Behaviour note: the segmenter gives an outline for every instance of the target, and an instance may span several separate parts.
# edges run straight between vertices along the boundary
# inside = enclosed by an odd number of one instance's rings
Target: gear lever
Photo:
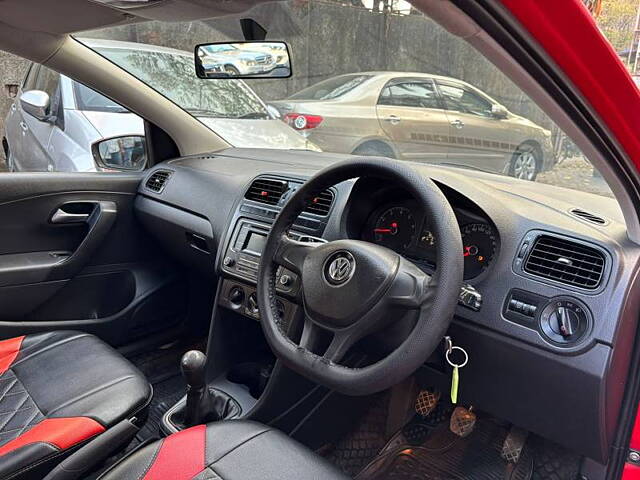
[[[207,358],[205,354],[196,350],[192,350],[185,353],[182,358],[180,365],[183,376],[187,384],[187,391],[186,406],[184,416],[184,422],[186,426],[193,426],[203,423],[204,417],[207,413],[206,407],[209,402],[209,394],[206,387],[205,372],[206,362]]]
[[[186,406],[175,422],[184,428],[234,417],[241,413],[239,404],[229,394],[217,389],[207,386],[205,373],[207,360],[206,354],[196,350],[192,350],[183,355],[180,365],[183,376],[187,384]]]

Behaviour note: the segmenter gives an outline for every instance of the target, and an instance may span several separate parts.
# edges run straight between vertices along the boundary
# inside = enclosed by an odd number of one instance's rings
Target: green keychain
[[[453,404],[457,404],[458,391],[459,383],[459,368],[458,366],[454,366],[453,368],[451,388],[451,401]]]
[[[450,337],[445,337],[446,346],[445,355],[447,363],[453,368],[452,377],[451,390],[450,394],[452,403],[457,405],[460,377],[459,370],[468,364],[469,357],[466,351],[461,347],[453,345]],[[465,359],[459,364],[454,363],[449,356],[456,350],[461,352]]]
[[[473,432],[477,418],[471,407],[468,409],[461,405],[457,405],[460,379],[460,369],[466,366],[469,360],[468,354],[462,347],[454,346],[450,337],[445,337],[446,346],[445,353],[446,362],[452,367],[452,379],[450,396],[452,404],[456,406],[451,416],[449,428],[455,434],[461,437],[465,437],[469,435]],[[454,363],[450,357],[454,350],[458,351],[462,354],[463,358],[462,362],[458,364]]]

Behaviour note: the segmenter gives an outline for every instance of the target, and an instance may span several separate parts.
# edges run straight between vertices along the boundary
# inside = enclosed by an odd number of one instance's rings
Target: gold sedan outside
[[[513,114],[495,100],[468,83],[452,78],[419,73],[397,72],[361,72],[333,77],[302,90],[286,99],[269,103],[280,111],[284,120],[325,151],[366,155],[377,155],[406,160],[456,164],[508,175],[527,180],[534,180],[539,172],[551,169],[555,163],[549,131],[523,117]]]

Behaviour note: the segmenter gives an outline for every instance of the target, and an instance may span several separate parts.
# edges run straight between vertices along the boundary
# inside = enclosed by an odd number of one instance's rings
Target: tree
[[[601,13],[596,19],[599,28],[613,46],[615,50],[619,52],[629,49],[633,37],[638,4],[638,0],[602,0]]]

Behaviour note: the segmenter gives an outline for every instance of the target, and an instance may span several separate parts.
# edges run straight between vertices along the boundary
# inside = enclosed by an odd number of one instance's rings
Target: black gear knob
[[[190,389],[197,390],[202,389],[205,384],[205,371],[207,356],[200,351],[192,350],[185,353],[182,357],[180,365],[183,376]]]

